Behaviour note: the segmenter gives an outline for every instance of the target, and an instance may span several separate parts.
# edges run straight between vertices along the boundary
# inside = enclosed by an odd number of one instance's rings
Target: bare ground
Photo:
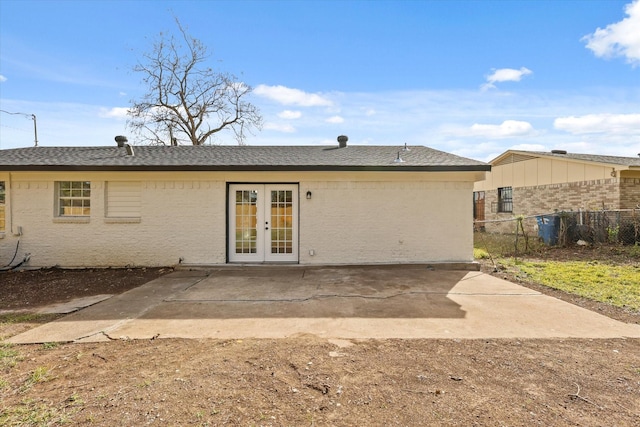
[[[471,425],[640,426],[640,339],[596,340],[396,340],[328,341],[310,335],[281,340],[193,340],[165,339],[79,344],[0,346],[0,425],[53,425],[60,424],[109,426],[116,425],[333,425]],[[168,269],[91,270],[45,270],[30,272],[0,273],[0,309],[28,308],[90,294],[118,293],[172,270]],[[638,314],[540,287],[542,291],[626,322],[638,324]],[[0,315],[0,337],[8,337],[53,317],[19,318]],[[500,269],[495,274],[515,281],[519,279]]]

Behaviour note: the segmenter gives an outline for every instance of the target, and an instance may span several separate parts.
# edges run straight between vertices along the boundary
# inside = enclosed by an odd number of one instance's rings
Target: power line
[[[18,112],[11,112],[4,110],[0,109],[0,113],[1,112],[12,115],[21,115],[32,119],[34,124],[34,139],[35,145],[37,148],[38,144],[37,129],[36,115],[34,114],[30,114]]]

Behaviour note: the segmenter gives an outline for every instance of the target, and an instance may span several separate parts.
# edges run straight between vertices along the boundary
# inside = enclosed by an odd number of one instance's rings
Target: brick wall
[[[301,195],[310,190],[314,194],[311,200],[301,199],[300,210],[300,262],[317,264],[372,263],[469,262],[473,261],[472,194],[472,182],[344,182],[314,181],[301,183]],[[315,256],[308,255],[310,250],[314,250]]]
[[[640,203],[640,178],[621,178],[620,187],[620,209],[633,209],[637,208]]]
[[[514,189],[514,212],[522,213],[527,215],[557,211],[577,211],[582,208],[590,210],[611,209],[619,209],[620,192],[618,180],[614,179],[598,180],[530,187],[525,187]]]
[[[172,181],[159,180],[142,182],[141,216],[137,218],[107,218],[106,213],[105,181],[92,174],[87,174],[82,178],[91,182],[91,213],[89,217],[56,217],[55,212],[55,180],[14,180],[12,187],[12,207],[14,231],[19,225],[23,231],[23,236],[6,235],[0,242],[0,255],[4,260],[19,238],[21,252],[31,252],[30,266],[34,267],[58,265],[66,267],[97,266],[124,266],[128,265],[159,266],[176,264],[181,257],[191,263],[210,262],[225,262],[225,184],[217,182]]]
[[[610,209],[621,209],[621,193],[624,192],[626,198],[632,199],[640,194],[640,189],[627,182],[624,188],[617,178],[527,187],[513,187],[513,213],[501,213],[491,212],[492,202],[497,203],[497,190],[486,191],[486,220],[495,220],[510,219],[517,215],[523,215],[527,216],[550,213],[557,211],[577,211],[581,209],[593,210]],[[502,223],[488,223],[484,226],[487,231],[496,232],[512,233],[514,229],[514,223],[510,221]],[[533,221],[528,221],[533,225]]]
[[[181,257],[185,263],[220,264],[226,263],[226,200],[227,182],[262,182],[299,183],[300,194],[299,241],[300,264],[463,262],[473,261],[472,198],[473,174],[350,173],[302,173],[180,172],[170,173],[26,172],[12,174],[12,184],[6,198],[11,198],[11,224],[0,238],[0,261],[9,262],[19,239],[20,245],[19,258],[26,252],[31,254],[30,267],[60,266],[68,267],[103,266],[160,266],[176,264]],[[91,215],[85,218],[60,218],[55,215],[55,181],[91,181]],[[116,180],[141,183],[139,217],[108,217],[107,184]],[[24,231],[22,236],[13,235],[18,226]],[[314,193],[309,201],[303,196],[308,190]]]

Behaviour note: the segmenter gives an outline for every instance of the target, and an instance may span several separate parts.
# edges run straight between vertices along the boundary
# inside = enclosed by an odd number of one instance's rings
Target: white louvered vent
[[[107,216],[111,218],[131,218],[140,217],[141,213],[141,183],[137,181],[131,182],[107,182]]]
[[[537,157],[535,156],[521,154],[513,153],[503,159],[499,162],[494,164],[493,166],[497,166],[519,162],[534,159]]]

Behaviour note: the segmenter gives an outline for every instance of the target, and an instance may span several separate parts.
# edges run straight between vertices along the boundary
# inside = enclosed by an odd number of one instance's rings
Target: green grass
[[[19,352],[15,349],[13,345],[6,343],[0,342],[0,369],[4,370],[5,369],[14,367],[22,358]]]
[[[529,238],[529,251],[525,253],[524,248],[519,246],[516,259],[514,235],[490,233],[474,233],[474,258],[481,259],[492,257],[495,262],[506,266],[519,276],[536,283],[594,300],[616,306],[640,311],[640,267],[628,261],[640,259],[640,246],[628,246],[616,245],[590,248],[594,257],[602,261],[579,261],[529,260],[530,257],[541,258],[553,257],[555,251],[561,251],[570,258],[570,251],[579,249],[551,248],[543,245],[535,238]],[[522,237],[518,243],[522,244]]]
[[[70,416],[72,416],[78,409],[69,410],[64,408],[57,408],[49,405],[42,401],[30,399],[25,399],[18,405],[0,409],[0,425],[5,426],[44,426],[69,424],[71,420]]]
[[[39,366],[31,372],[27,381],[27,382],[31,384],[35,384],[50,381],[51,377],[49,368],[43,366]]]
[[[495,257],[504,256],[512,256],[516,254],[520,256],[527,253],[535,253],[549,248],[539,240],[537,236],[530,236],[526,240],[523,235],[519,235],[517,241],[515,234],[506,234],[479,232],[474,232],[474,248],[483,250]]]
[[[15,327],[13,330],[11,325],[22,324],[28,324],[32,327],[55,320],[62,316],[59,314],[47,314],[23,313],[17,312],[19,313],[11,313],[0,315],[0,340],[4,340],[10,336],[9,334],[16,334]]]
[[[33,321],[43,317],[43,315],[31,313],[11,313],[9,314],[0,315],[0,324],[7,324],[24,323]]]
[[[540,284],[594,300],[611,304],[615,306],[640,310],[640,268],[632,265],[611,265],[590,261],[568,261],[564,262],[556,261],[533,262],[527,261],[515,261],[502,259],[500,262],[518,270],[525,275],[528,279]]]

